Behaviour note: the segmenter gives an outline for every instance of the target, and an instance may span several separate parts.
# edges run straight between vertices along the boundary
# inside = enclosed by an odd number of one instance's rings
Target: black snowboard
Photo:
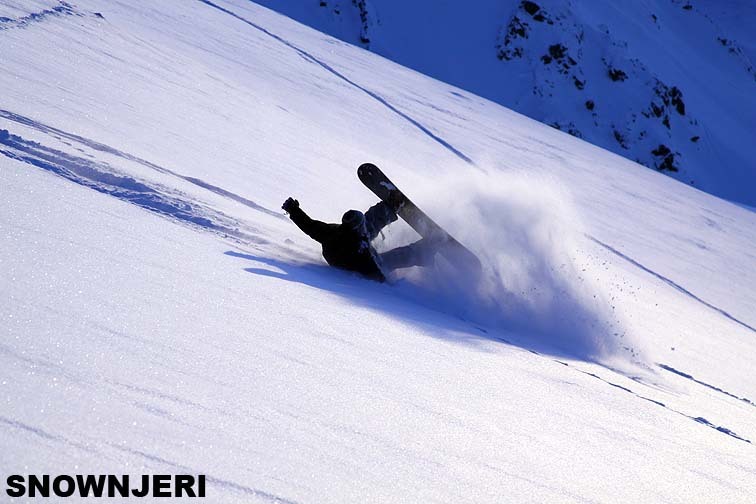
[[[362,183],[382,200],[391,205],[392,209],[418,233],[423,237],[438,243],[438,251],[454,265],[469,268],[472,273],[479,274],[481,270],[481,264],[478,258],[429,217],[398,189],[378,167],[370,163],[364,163],[358,169],[358,176]]]

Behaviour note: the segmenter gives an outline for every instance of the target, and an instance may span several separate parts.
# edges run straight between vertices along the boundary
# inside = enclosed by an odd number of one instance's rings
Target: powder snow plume
[[[601,360],[619,356],[628,349],[628,331],[622,317],[608,301],[607,291],[590,275],[591,262],[582,250],[587,246],[582,224],[569,195],[561,189],[557,181],[530,174],[498,174],[446,178],[434,185],[432,195],[416,194],[430,215],[480,258],[484,267],[482,277],[478,279],[454,269],[443,259],[437,259],[434,268],[415,268],[398,274],[420,288],[411,295],[423,302],[481,324],[511,332],[528,335],[527,345],[542,350],[550,350],[589,360]],[[414,240],[409,229],[388,238],[389,242]]]

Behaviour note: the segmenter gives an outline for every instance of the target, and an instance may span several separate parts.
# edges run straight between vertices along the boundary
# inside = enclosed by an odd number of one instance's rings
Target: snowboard
[[[413,203],[403,192],[398,189],[376,165],[369,163],[364,163],[358,169],[358,177],[362,183],[383,201],[389,204],[396,214],[411,226],[418,234],[438,244],[438,251],[454,265],[467,268],[474,274],[479,274],[481,270],[480,260],[468,249],[453,237]]]

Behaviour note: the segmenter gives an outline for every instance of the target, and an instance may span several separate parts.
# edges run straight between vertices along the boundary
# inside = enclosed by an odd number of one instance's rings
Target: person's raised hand
[[[299,208],[299,201],[290,197],[283,203],[282,208],[285,212],[290,213],[294,210]]]

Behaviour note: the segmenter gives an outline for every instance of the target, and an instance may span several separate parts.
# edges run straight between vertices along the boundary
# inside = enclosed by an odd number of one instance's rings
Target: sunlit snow
[[[207,474],[209,502],[749,502],[756,491],[756,288],[756,214],[480,98],[242,0],[165,2],[78,0],[74,2],[0,0],[0,450],[0,475],[18,474]],[[383,285],[325,266],[317,244],[300,232],[279,207],[293,195],[312,217],[336,223],[347,208],[367,209],[376,199],[357,179],[356,168],[366,160],[376,164],[423,209],[482,258],[484,277],[473,283],[440,258],[433,269],[401,271]],[[406,223],[391,224],[375,245],[384,250],[418,238]]]

